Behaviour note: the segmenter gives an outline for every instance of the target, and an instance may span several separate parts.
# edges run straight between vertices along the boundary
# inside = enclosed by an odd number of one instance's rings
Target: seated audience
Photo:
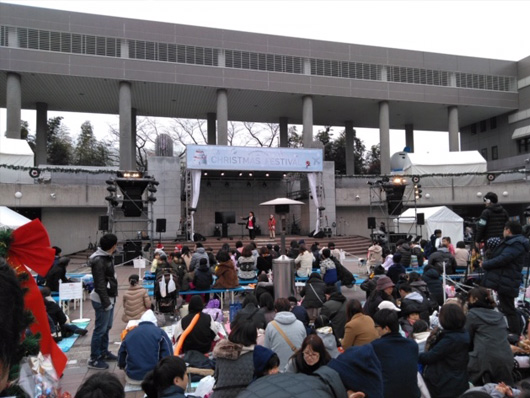
[[[151,308],[151,299],[149,298],[148,291],[139,284],[139,275],[135,274],[129,275],[129,287],[123,296],[123,310],[122,321],[127,322],[130,320],[135,320],[140,319],[143,314],[149,309]]]
[[[376,289],[372,292],[365,303],[363,310],[366,315],[373,316],[377,310],[378,305],[383,301],[389,301],[395,304],[395,300],[392,294],[395,285],[391,279],[387,276],[381,276],[377,281],[376,285]]]
[[[171,342],[166,332],[157,326],[157,320],[152,310],[148,310],[143,314],[137,327],[129,331],[122,342],[118,354],[118,365],[121,369],[125,369],[127,383],[140,384],[148,372],[153,370],[159,361],[164,357],[173,355],[173,351]]]
[[[224,251],[220,251],[217,255],[218,264],[215,271],[217,278],[213,286],[214,289],[227,289],[234,288],[239,286],[239,282],[236,269],[234,264],[228,252]]]
[[[257,260],[257,266],[258,274],[262,273],[262,272],[266,274],[272,269],[272,262],[273,258],[270,253],[269,249],[265,246],[261,247],[259,252],[259,256]]]
[[[256,279],[256,260],[252,253],[253,247],[252,245],[247,245],[242,249],[241,255],[238,259],[238,275],[239,279],[247,280],[251,280]]]
[[[346,317],[348,321],[345,326],[344,338],[342,340],[342,348],[347,349],[353,346],[359,346],[368,344],[379,337],[375,327],[373,319],[369,316],[363,314],[361,303],[356,299],[351,299],[347,302],[346,311]]]
[[[401,306],[400,304],[401,313],[400,315],[405,318],[411,313],[415,313],[419,314],[419,317],[426,322],[429,322],[429,305],[427,299],[421,294],[417,291],[414,291],[411,286],[407,283],[402,283],[399,287],[399,293],[401,297]]]
[[[258,379],[261,377],[269,375],[277,374],[279,370],[280,361],[278,355],[273,351],[267,348],[260,345],[256,345],[253,352],[254,378],[254,380]]]
[[[344,335],[344,330],[346,322],[346,312],[347,302],[346,297],[333,286],[326,286],[325,295],[326,300],[321,309],[321,315],[323,315],[330,319],[333,331],[337,339],[341,339]]]
[[[378,398],[382,397],[383,386],[381,375],[381,365],[376,356],[373,349],[369,344],[362,347],[352,347],[335,359],[331,360],[327,365],[322,366],[311,375],[303,373],[281,373],[261,378],[250,384],[237,398],[260,398],[264,397],[315,398]]]
[[[185,392],[188,382],[187,366],[183,359],[177,356],[168,356],[159,361],[153,370],[147,374],[141,386],[147,398],[185,398]]]
[[[336,358],[339,354],[338,348],[339,340],[335,337],[333,328],[330,321],[328,317],[324,315],[319,315],[316,319],[314,323],[314,333],[322,339],[324,346],[326,350],[329,354],[331,358]]]
[[[278,354],[280,361],[280,371],[286,366],[289,358],[294,351],[301,347],[303,341],[306,336],[306,330],[302,322],[296,319],[295,315],[290,311],[291,307],[288,299],[284,298],[277,298],[274,305],[276,313],[274,320],[267,325],[265,335],[264,346],[271,349]]]
[[[284,372],[291,373],[304,373],[309,375],[322,366],[327,364],[332,359],[326,348],[322,340],[318,335],[312,334],[305,338],[300,348],[290,358],[286,368]]]
[[[302,277],[307,277],[311,274],[312,270],[313,264],[315,260],[313,253],[307,249],[305,245],[301,245],[299,255],[295,259],[296,272],[297,276]]]
[[[320,310],[324,303],[325,299],[325,294],[326,284],[322,280],[319,274],[315,272],[311,274],[304,287],[301,289],[300,294],[303,298],[302,305],[306,309],[310,319],[310,322],[314,321],[319,314]]]
[[[258,302],[256,298],[253,294],[247,294],[244,299],[242,305],[242,309],[238,311],[237,315],[232,323],[238,323],[242,322],[247,323],[252,322],[256,329],[265,329],[266,323],[263,313],[259,311]]]
[[[393,259],[393,263],[389,268],[386,274],[392,281],[395,284],[397,284],[402,274],[406,274],[406,270],[405,265],[401,264],[402,254],[398,252],[394,254]]]
[[[469,358],[469,350],[470,340],[469,335],[465,328],[466,317],[461,307],[458,305],[451,303],[442,306],[439,316],[439,322],[443,329],[435,337],[428,350],[419,356],[419,362],[423,365],[427,365],[424,371],[423,377],[433,398],[454,398],[466,391],[469,385],[469,379],[467,369]]]
[[[204,305],[202,298],[197,295],[192,296],[188,307],[189,313],[176,324],[173,329],[173,335],[177,342],[179,338],[190,325],[195,318],[198,318],[182,345],[182,353],[185,353],[190,350],[195,350],[204,353],[208,353],[211,349],[213,341],[217,339],[217,327],[210,315],[202,312]]]
[[[50,325],[51,333],[60,332],[61,334],[61,338],[69,337],[75,334],[83,336],[87,335],[87,330],[80,328],[75,324],[67,323],[68,319],[60,306],[54,300],[51,296],[51,290],[47,287],[40,287],[40,291],[43,298]]]
[[[264,293],[269,293],[273,298],[274,296],[274,286],[273,282],[270,282],[267,274],[263,273],[261,273],[258,277],[258,282],[256,285],[255,291],[254,293],[259,302],[260,296]]]
[[[482,287],[475,287],[468,293],[468,310],[465,327],[470,336],[471,346],[471,351],[469,355],[468,371],[471,382],[476,386],[491,383],[503,382],[509,385],[513,385],[512,371],[514,364],[513,356],[508,339],[508,333],[503,314],[495,310],[496,304],[490,291]]]
[[[397,312],[389,309],[381,309],[375,313],[373,319],[378,333],[380,337],[371,343],[382,367],[384,398],[419,398],[421,394],[418,385],[417,367],[418,361],[418,346],[414,341],[404,338],[399,332],[399,325]]]
[[[254,358],[253,353],[256,343],[257,335],[257,331],[251,322],[242,322],[238,323],[234,323],[231,331],[227,339],[223,339],[217,343],[213,351],[213,356],[215,359],[215,368],[214,377],[216,381],[210,398],[230,398],[234,397],[247,386],[252,382],[254,373]]]
[[[261,312],[265,318],[266,324],[267,324],[274,319],[275,315],[274,306],[274,300],[272,296],[268,293],[266,292],[262,294],[261,293],[259,300],[259,308],[260,306],[259,312]]]
[[[210,269],[208,265],[208,258],[200,258],[198,267],[195,269],[193,281],[196,290],[209,290],[213,282],[213,277]]]
[[[100,373],[95,373],[88,377],[79,387],[75,395],[75,398],[125,398],[125,393],[124,388],[116,375],[109,372],[102,372]]]

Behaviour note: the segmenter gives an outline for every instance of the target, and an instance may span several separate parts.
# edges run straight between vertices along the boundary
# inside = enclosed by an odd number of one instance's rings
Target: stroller
[[[179,279],[176,273],[176,271],[170,268],[164,268],[157,273],[154,285],[155,307],[156,312],[164,314],[175,315],[179,296]]]

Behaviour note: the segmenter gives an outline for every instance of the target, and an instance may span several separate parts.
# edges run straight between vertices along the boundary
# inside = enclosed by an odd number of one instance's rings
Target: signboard
[[[323,149],[274,148],[254,147],[216,146],[208,145],[187,145],[187,168],[198,170],[227,170],[260,171],[301,172],[322,172],[323,168]]]
[[[145,263],[146,263],[145,259],[141,258],[138,258],[133,260],[133,267],[141,269],[146,267]]]
[[[82,282],[74,282],[70,283],[69,282],[65,283],[59,283],[59,297],[61,301],[66,300],[79,299],[83,300],[83,286]]]

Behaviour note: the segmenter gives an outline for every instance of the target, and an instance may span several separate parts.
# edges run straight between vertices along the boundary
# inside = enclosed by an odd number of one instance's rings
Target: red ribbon
[[[40,332],[42,336],[40,342],[40,351],[45,355],[50,355],[56,372],[59,378],[63,374],[67,361],[67,357],[53,340],[43,299],[36,282],[26,267],[30,268],[43,277],[47,274],[53,263],[55,255],[55,250],[51,248],[47,232],[40,220],[36,219],[14,230],[12,236],[13,240],[9,248],[7,261],[14,267],[18,274],[25,272],[28,276],[27,280],[22,282],[22,287],[29,289],[24,297],[25,307],[32,312],[35,320],[30,326],[30,330],[34,333]]]

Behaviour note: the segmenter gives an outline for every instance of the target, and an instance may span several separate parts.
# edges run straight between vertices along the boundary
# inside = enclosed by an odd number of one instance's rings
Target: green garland
[[[4,164],[0,164],[0,168],[8,169],[13,170],[29,171],[33,169],[37,169],[42,172],[42,171],[55,172],[67,173],[76,174],[82,173],[93,174],[116,174],[116,170],[100,169],[96,170],[92,170],[80,168],[67,168],[48,166],[36,167],[20,166]]]
[[[0,230],[0,257],[7,258],[7,253],[12,242],[12,236],[13,230],[11,229],[7,229],[5,230]]]

